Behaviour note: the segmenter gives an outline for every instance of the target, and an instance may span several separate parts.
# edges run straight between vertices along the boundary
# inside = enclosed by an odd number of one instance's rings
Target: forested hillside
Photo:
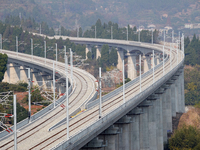
[[[185,38],[185,64],[189,66],[186,66],[185,68],[185,99],[186,105],[194,105],[200,102],[200,64],[200,42],[199,38],[196,37],[196,35],[194,35],[192,40],[190,41],[189,37]]]
[[[157,25],[157,27],[163,27],[167,25],[171,25],[174,27],[179,27],[180,25],[184,25],[184,23],[191,22],[191,23],[200,22],[200,0],[175,0],[177,1],[170,0],[166,1],[162,0],[139,0],[141,1],[133,0],[126,0],[122,1],[118,0],[56,0],[0,0],[0,19],[4,19],[8,15],[19,15],[21,12],[21,16],[27,19],[28,17],[34,18],[36,22],[47,22],[50,27],[58,27],[59,24],[63,25],[66,28],[74,29],[80,26],[84,30],[91,26],[97,19],[101,19],[104,22],[112,21],[117,23],[121,26],[125,26],[128,24],[134,24],[138,26],[139,24],[146,25],[153,23]]]
[[[76,19],[78,25],[82,26],[84,29],[92,24],[94,24],[97,19],[101,19],[104,22],[112,21],[117,23],[121,26],[124,26],[128,24],[134,24],[138,25],[141,24],[146,25],[152,23],[157,24],[157,26],[163,26],[167,24],[175,26],[181,25],[188,22],[200,22],[200,16],[199,18],[200,10],[199,12],[200,5],[199,0],[170,0],[166,1],[162,0],[139,0],[141,1],[133,0],[126,0],[122,1],[118,0],[56,0],[58,1],[50,0],[35,0],[35,2],[42,5],[46,9],[50,9],[54,16],[60,20],[64,26],[69,27],[75,27]],[[168,17],[163,17],[164,14],[167,14]]]
[[[0,20],[2,20],[6,18],[6,16],[11,15],[16,16],[20,16],[21,13],[21,17],[28,18],[34,18],[36,22],[47,22],[50,26],[57,25],[58,25],[58,20],[52,15],[51,10],[47,9],[45,9],[40,5],[34,2],[36,1],[33,0],[0,0]]]
[[[0,53],[0,81],[1,83],[4,78],[4,74],[7,69],[6,66],[8,58],[9,57],[5,54]]]
[[[19,43],[18,50],[19,52],[24,53],[31,54],[31,43],[30,39],[33,38],[34,48],[33,54],[37,56],[44,57],[44,39],[45,38],[41,37],[34,36],[27,31],[23,32],[22,28],[16,27],[12,27],[8,24],[4,24],[0,22],[0,34],[4,35],[3,36],[3,49],[14,51],[16,51],[16,35],[18,38]],[[72,48],[73,51],[77,53],[75,54],[82,56],[82,58],[85,58],[85,46],[80,45],[76,45],[73,43],[68,40],[70,39],[68,39],[64,41],[62,39],[54,40],[56,39],[51,40],[46,38],[47,48],[47,58],[51,59],[55,59],[55,43],[57,43],[58,47],[58,60],[63,61],[63,54],[64,56],[63,49],[65,45],[67,49],[67,52],[69,52],[69,48]]]

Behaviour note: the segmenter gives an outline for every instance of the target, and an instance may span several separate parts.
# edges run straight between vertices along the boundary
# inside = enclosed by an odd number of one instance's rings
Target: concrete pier
[[[130,78],[132,80],[136,78],[137,77],[136,64],[136,59],[137,55],[133,53],[129,53],[127,54],[128,56],[128,78]]]
[[[161,95],[166,91],[162,88],[160,88],[154,93],[158,94],[159,98],[155,101],[156,119],[156,124],[157,128],[156,132],[157,142],[157,150],[163,150],[163,115],[162,100],[163,96]]]
[[[101,46],[96,46],[96,58],[97,60],[100,56],[101,58]]]
[[[140,135],[140,149],[143,150],[149,150],[150,146],[149,148],[150,144],[149,146],[149,130],[148,115],[148,110],[150,105],[151,107],[151,102],[147,101],[142,102],[139,106],[141,109],[142,107],[143,114],[140,115],[140,122],[139,120],[140,127],[139,131]]]
[[[21,66],[11,63],[9,65],[9,83],[14,84],[16,84],[20,79],[20,71],[19,67]]]
[[[127,114],[128,115],[132,117],[132,123],[130,125],[130,140],[129,138],[130,145],[130,149],[133,150],[140,150],[140,126],[139,121],[140,123],[140,116],[143,112],[142,113],[142,109],[137,107],[137,108],[134,109]]]
[[[144,73],[148,71],[150,68],[150,63],[151,63],[149,58],[148,57],[148,56],[143,55],[144,69]]]
[[[148,113],[149,130],[149,149],[152,150],[157,150],[157,135],[156,133],[157,129],[156,118],[157,120],[156,113],[156,99],[159,97],[155,94],[152,95],[147,98],[147,100],[151,101],[152,106],[149,106]]]
[[[85,48],[86,54],[86,59],[88,59],[87,55],[89,51],[90,53],[91,51],[91,46],[90,45],[86,45],[86,50]]]
[[[20,66],[20,81],[28,83],[28,71],[24,66]]]
[[[118,148],[121,149],[130,149],[129,134],[129,126],[132,121],[130,116],[129,118],[127,115],[123,117],[115,123],[117,124],[115,125],[119,125],[117,126],[122,129],[122,131],[121,129],[122,133],[118,135],[118,141],[119,139],[118,145],[119,143]]]
[[[117,67],[120,71],[123,71],[123,63],[124,55],[124,51],[120,49],[117,49],[118,58],[118,62]]]

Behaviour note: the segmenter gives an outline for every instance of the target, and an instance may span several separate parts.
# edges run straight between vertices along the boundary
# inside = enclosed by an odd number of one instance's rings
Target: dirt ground
[[[197,108],[190,106],[188,107],[188,111],[181,116],[179,123],[178,128],[182,127],[184,125],[188,126],[189,125],[197,127],[199,130],[200,128],[200,108]]]
[[[28,110],[28,103],[24,103],[23,100],[26,96],[28,93],[29,92],[16,92],[15,95],[16,93],[17,102],[23,107]],[[43,106],[41,104],[40,106],[36,105],[31,105],[31,115],[32,115],[38,111],[38,110],[42,109]]]

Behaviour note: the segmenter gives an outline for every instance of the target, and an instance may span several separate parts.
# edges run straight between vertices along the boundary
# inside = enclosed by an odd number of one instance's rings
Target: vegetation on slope
[[[8,56],[5,54],[0,53],[0,81],[1,83],[4,78],[4,74],[7,69],[6,67],[7,63]]]

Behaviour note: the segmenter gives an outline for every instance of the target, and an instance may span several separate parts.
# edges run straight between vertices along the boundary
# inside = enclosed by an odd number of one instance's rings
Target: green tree
[[[118,64],[118,58],[117,51],[113,48],[112,48],[110,53],[109,56],[109,64],[115,66]]]
[[[174,135],[169,139],[169,146],[170,150],[175,150],[175,149],[179,150],[186,149],[198,150],[198,149],[200,146],[200,133],[199,129],[195,128],[197,127],[189,126],[185,126],[180,129],[175,131]]]
[[[92,59],[92,53],[90,51],[87,53],[87,57],[88,59]]]
[[[1,83],[4,78],[4,74],[7,69],[6,64],[7,64],[8,56],[5,54],[1,54],[0,52],[0,81]]]
[[[103,45],[101,49],[101,56],[100,60],[102,64],[101,68],[102,67],[105,67],[109,65],[109,46],[107,45]]]

